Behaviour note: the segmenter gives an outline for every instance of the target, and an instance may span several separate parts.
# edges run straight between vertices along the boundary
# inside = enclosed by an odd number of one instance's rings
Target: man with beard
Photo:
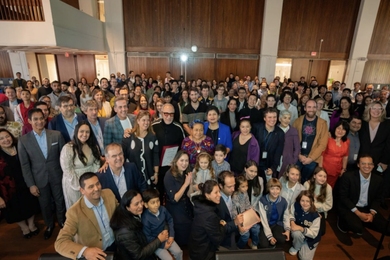
[[[62,90],[59,81],[53,81],[51,84],[52,92],[46,96],[49,96],[51,100],[51,107],[55,108],[57,110],[59,109],[55,107],[57,106],[56,105],[58,100],[61,95]]]
[[[189,125],[195,120],[197,119],[203,122],[205,119],[205,113],[207,109],[207,105],[204,103],[199,102],[198,97],[199,99],[199,92],[197,88],[191,88],[189,97],[191,102],[186,106],[184,108],[182,112],[182,121],[184,130],[189,134],[187,135],[191,135],[192,131],[192,130]]]
[[[328,141],[328,130],[326,121],[316,116],[317,109],[317,105],[315,100],[310,100],[306,102],[305,109],[306,113],[298,118],[292,125],[298,130],[298,134],[300,139],[301,147],[301,152],[297,164],[301,170],[301,184],[309,180],[314,170],[318,163],[323,151],[326,149]]]
[[[332,90],[331,90],[333,97],[333,103],[337,106],[339,105],[339,101],[341,97],[340,84],[340,82],[339,81],[335,81],[334,83],[333,81]]]
[[[0,105],[0,128],[3,128],[8,130],[15,138],[19,138],[21,136],[22,132],[22,126],[19,122],[13,121],[8,121],[7,119],[7,115],[4,107]]]
[[[52,89],[50,85],[49,80],[48,78],[44,78],[42,82],[42,86],[38,89],[38,99],[43,96],[48,95],[52,92]]]

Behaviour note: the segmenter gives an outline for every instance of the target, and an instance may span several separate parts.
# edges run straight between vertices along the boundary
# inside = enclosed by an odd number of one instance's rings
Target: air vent
[[[127,52],[127,57],[165,57],[163,58],[171,56],[170,55],[170,53],[168,52]]]
[[[236,59],[253,60],[257,60],[259,59],[259,55],[253,54],[226,54],[218,53],[217,55],[216,53],[216,58],[219,59]]]

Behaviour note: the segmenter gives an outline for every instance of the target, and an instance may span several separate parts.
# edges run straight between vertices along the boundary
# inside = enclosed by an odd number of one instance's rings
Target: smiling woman
[[[80,195],[79,177],[86,172],[96,172],[100,166],[100,153],[92,130],[90,125],[87,121],[83,121],[76,125],[73,140],[64,146],[61,152],[60,159],[61,167],[63,172],[62,183],[65,202],[67,210],[80,198],[81,194]]]

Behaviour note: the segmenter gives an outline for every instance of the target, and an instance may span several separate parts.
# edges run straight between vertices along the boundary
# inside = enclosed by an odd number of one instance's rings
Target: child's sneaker
[[[250,248],[255,250],[259,248],[255,245],[253,244],[252,243],[252,242],[249,244]]]
[[[298,252],[298,250],[297,250],[293,247],[292,246],[289,250],[289,254],[295,256]]]

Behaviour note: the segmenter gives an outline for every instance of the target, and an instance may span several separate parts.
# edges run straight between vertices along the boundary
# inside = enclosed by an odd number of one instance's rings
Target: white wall
[[[9,52],[9,56],[13,73],[13,77],[16,77],[16,73],[19,72],[21,73],[21,77],[27,80],[31,78],[30,77],[27,65],[26,56],[24,52]]]
[[[49,0],[42,0],[43,10],[45,21],[43,22],[38,22],[6,21],[0,21],[0,31],[2,35],[0,38],[0,45],[5,46],[55,46],[56,44],[54,29],[52,23],[52,15]]]
[[[53,23],[55,32],[56,42],[58,46],[87,50],[93,50],[99,52],[106,52],[104,36],[104,25],[101,21],[86,14],[59,0],[51,0],[51,10],[53,17]]]
[[[30,77],[30,80],[34,75],[41,83],[42,81],[40,78],[37,61],[36,58],[35,53],[27,53],[27,52],[25,53],[26,57],[27,65]]]

